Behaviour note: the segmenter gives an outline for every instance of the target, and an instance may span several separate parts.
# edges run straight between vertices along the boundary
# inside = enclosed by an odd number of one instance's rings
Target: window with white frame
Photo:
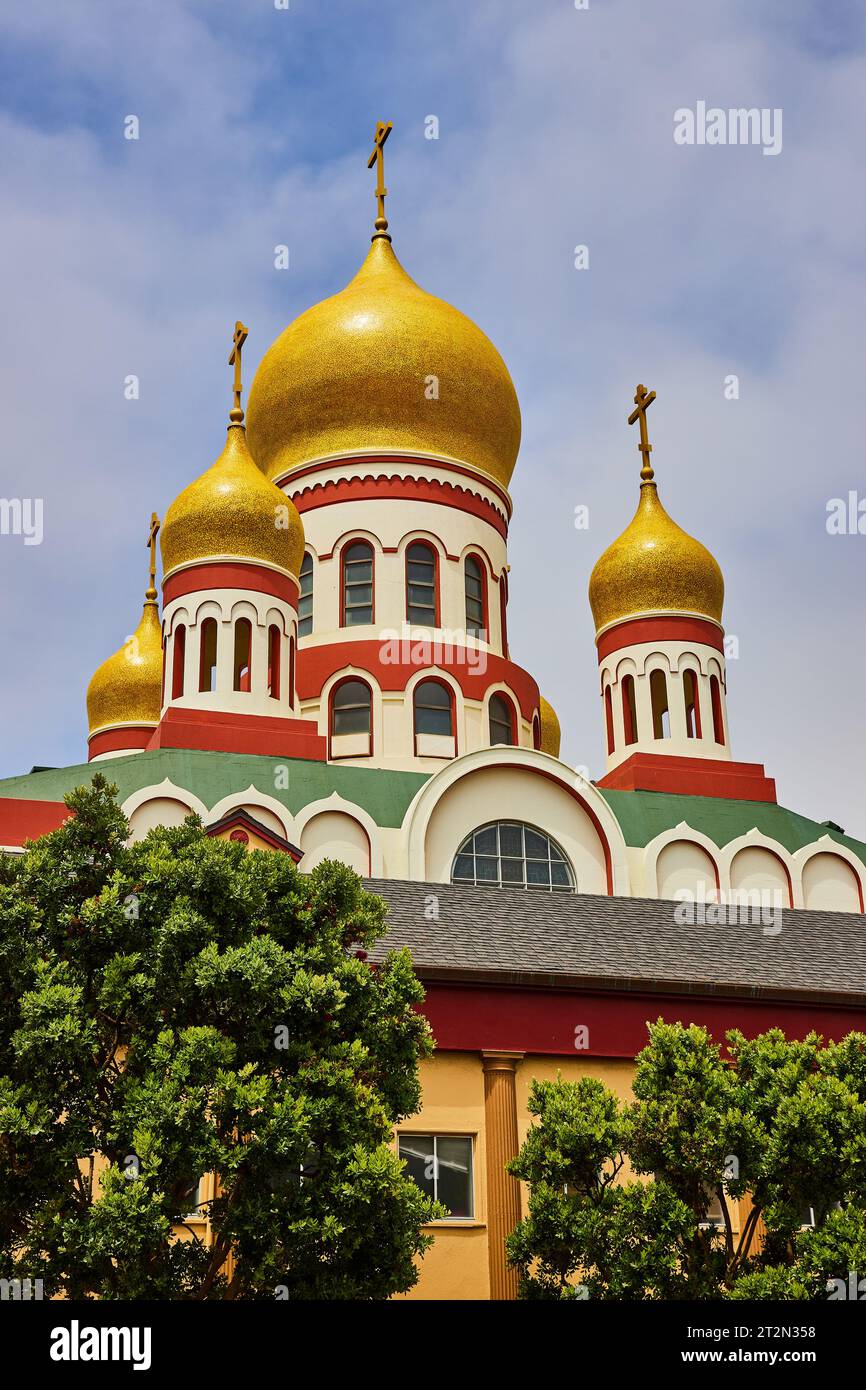
[[[557,844],[541,830],[523,823],[502,821],[488,824],[477,829],[461,843],[452,867],[452,882],[564,892],[575,892],[575,879],[569,862]]]
[[[474,1218],[473,1151],[473,1141],[471,1136],[402,1134],[398,1136],[398,1152],[406,1164],[407,1171],[422,1191],[446,1208],[449,1220],[465,1220]]]

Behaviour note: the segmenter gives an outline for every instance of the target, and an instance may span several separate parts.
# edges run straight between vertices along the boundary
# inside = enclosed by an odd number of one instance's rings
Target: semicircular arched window
[[[576,884],[572,867],[561,849],[544,831],[520,822],[502,821],[487,824],[475,830],[461,845],[453,862],[451,879],[453,883],[534,889],[543,891],[576,892]]]

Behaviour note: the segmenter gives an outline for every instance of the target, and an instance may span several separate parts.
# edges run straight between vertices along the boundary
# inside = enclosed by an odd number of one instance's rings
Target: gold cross
[[[229,365],[234,365],[234,380],[233,384],[234,404],[229,418],[235,423],[240,423],[243,419],[243,412],[241,405],[242,384],[241,379],[241,357],[242,349],[248,335],[248,328],[237,320],[233,336],[233,347],[229,359]]]
[[[634,398],[636,408],[627,419],[630,426],[639,420],[640,438],[638,448],[642,455],[643,461],[641,472],[641,479],[646,482],[652,481],[655,473],[650,464],[650,455],[652,447],[648,440],[646,417],[646,412],[656,397],[656,391],[648,392],[643,384],[638,384]]]
[[[388,191],[384,183],[384,171],[383,148],[393,127],[393,122],[378,121],[374,139],[374,148],[369,158],[367,167],[371,169],[375,161],[377,173],[376,193],[377,203],[377,217],[375,223],[377,235],[385,235],[388,225],[385,215],[384,201]]]
[[[155,584],[156,566],[156,540],[160,527],[160,521],[157,514],[152,512],[150,527],[147,543],[150,550],[150,582],[146,595],[147,599],[156,599],[157,593]]]

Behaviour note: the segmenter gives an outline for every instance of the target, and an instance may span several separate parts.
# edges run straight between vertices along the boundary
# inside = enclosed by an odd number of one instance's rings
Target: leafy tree
[[[530,1185],[529,1212],[508,1239],[509,1259],[520,1271],[523,1298],[677,1299],[736,1298],[826,1299],[828,1279],[847,1280],[852,1269],[866,1276],[866,1036],[856,1033],[825,1047],[817,1034],[791,1042],[777,1029],[751,1040],[732,1030],[723,1049],[701,1028],[659,1022],[649,1028],[649,1043],[637,1058],[632,1102],[623,1103],[598,1080],[535,1082],[529,1108],[538,1121],[508,1171]],[[735,1202],[748,1196],[752,1206],[741,1225],[735,1219]],[[722,1225],[707,1221],[709,1206],[718,1197]],[[816,1229],[802,1229],[804,1208],[815,1210]],[[635,1179],[615,1182],[627,1163]]]
[[[430,1241],[420,1229],[435,1211],[388,1145],[395,1121],[419,1108],[418,1060],[432,1049],[428,1024],[412,1007],[424,997],[407,952],[393,952],[377,967],[364,950],[383,934],[385,908],[344,865],[326,862],[306,876],[287,857],[209,838],[193,816],[179,828],[157,828],[133,846],[111,786],[99,775],[66,798],[74,817],[0,866],[0,1267],[3,1277],[42,1278],[45,1294],[114,1299],[384,1298],[416,1282],[415,1259]],[[210,1171],[219,1174],[219,1195],[207,1204],[214,1242],[200,1240],[189,1222],[190,1184]]]

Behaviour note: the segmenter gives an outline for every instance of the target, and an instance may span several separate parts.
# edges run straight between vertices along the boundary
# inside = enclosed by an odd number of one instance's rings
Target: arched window
[[[612,694],[610,684],[605,686],[604,698],[607,741],[607,753],[612,755],[615,745]]]
[[[685,711],[686,730],[688,738],[701,738],[701,722],[698,681],[695,672],[690,669],[686,669],[683,674],[683,684]]]
[[[504,572],[499,582],[501,630],[502,650],[504,656],[508,657],[507,624],[507,578]]]
[[[342,626],[368,625],[373,622],[374,607],[373,598],[373,549],[367,541],[356,541],[345,547],[342,553]]]
[[[543,831],[524,823],[503,821],[488,824],[476,830],[461,844],[452,866],[451,882],[565,892],[577,891],[572,868],[560,847]]]
[[[630,674],[624,676],[622,680],[622,693],[624,736],[626,745],[634,744],[637,740],[637,719],[634,677]]]
[[[406,616],[409,623],[431,627],[438,626],[438,609],[436,553],[431,546],[423,542],[414,542],[406,550]]]
[[[290,705],[294,706],[296,695],[296,640],[294,635],[291,636],[289,646],[289,688],[288,693]]]
[[[453,737],[453,702],[451,690],[438,680],[428,680],[419,683],[414,690],[414,731],[416,735],[425,734]]]
[[[515,721],[513,708],[509,701],[502,695],[496,694],[491,697],[489,704],[489,734],[491,746],[496,745],[506,745],[513,746],[516,742],[514,725]]]
[[[217,624],[215,619],[211,617],[204,620],[201,626],[200,651],[199,692],[209,692],[216,689],[217,637]]]
[[[311,554],[308,550],[304,555],[300,572],[300,584],[298,610],[299,621],[298,628],[298,636],[308,636],[312,631],[313,623],[313,559]]]
[[[281,644],[281,633],[277,624],[270,624],[268,631],[268,691],[271,698],[279,700],[280,696],[280,669],[282,649]]]
[[[710,677],[710,685],[712,716],[713,720],[714,739],[717,744],[724,745],[725,741],[720,684],[717,676],[713,673]]]
[[[468,634],[478,636],[483,640],[487,640],[486,607],[486,586],[484,572],[481,561],[472,555],[467,555],[464,564],[465,610],[466,630]]]
[[[366,736],[367,742],[360,754],[371,751],[372,717],[372,694],[369,686],[361,680],[350,678],[341,683],[333,693],[331,705],[331,737],[341,738],[345,736]],[[357,751],[353,749],[353,755],[358,755]]]
[[[185,663],[185,645],[186,629],[184,625],[179,625],[174,634],[172,673],[172,699],[182,697],[184,691]]]
[[[669,709],[667,683],[664,673],[658,669],[653,671],[650,676],[650,687],[653,727],[653,736],[656,740],[670,737]]]
[[[236,691],[248,692],[251,690],[251,648],[252,632],[250,620],[243,618],[236,621],[234,631],[233,688]]]
[[[533,717],[533,723],[532,727],[533,737],[533,747],[537,752],[541,747],[541,729],[539,716],[536,712]]]

